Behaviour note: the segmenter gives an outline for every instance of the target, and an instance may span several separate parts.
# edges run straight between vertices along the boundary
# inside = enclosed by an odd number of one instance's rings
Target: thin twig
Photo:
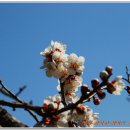
[[[126,67],[126,72],[127,78],[129,81],[129,70],[127,65]]]
[[[11,95],[6,92],[3,88],[0,88],[0,92],[4,95],[8,97],[13,99]]]
[[[126,72],[127,78],[123,78],[125,77],[121,78],[126,81],[126,82],[130,84],[130,76],[128,67],[126,65]]]
[[[5,91],[7,91],[7,93],[11,95],[13,99],[14,99],[20,103],[24,103],[23,104],[25,103],[21,100],[14,94],[6,87],[4,86],[1,80],[0,79],[0,84]],[[37,119],[36,115],[33,115],[35,114],[31,111],[27,109],[24,109],[29,112],[29,114],[37,121],[35,122],[39,122],[38,117]]]
[[[14,95],[18,96],[28,87],[25,85],[21,87],[20,86],[19,91]]]
[[[130,83],[130,81],[127,79],[123,77],[122,79],[129,83]]]

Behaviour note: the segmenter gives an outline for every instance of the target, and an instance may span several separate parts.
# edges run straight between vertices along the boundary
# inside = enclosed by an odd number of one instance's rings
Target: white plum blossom
[[[46,125],[48,127],[68,127],[68,122],[67,118],[68,120],[68,115],[70,111],[66,111],[61,113],[57,115],[56,115],[51,118],[50,117],[46,117],[45,120],[44,125]],[[44,101],[43,104],[43,111],[47,112],[48,110],[48,112],[58,110],[63,108],[64,107],[61,101],[61,97],[58,93],[57,95],[47,97]]]
[[[62,82],[64,82],[66,78],[70,75],[76,75],[81,76],[82,72],[83,74],[84,65],[84,61],[85,61],[84,57],[80,56],[79,57],[75,54],[74,53],[70,54],[71,55],[66,54],[66,45],[65,45],[61,43],[56,41],[52,41],[50,46],[47,48],[42,52],[40,54],[45,57],[44,61],[43,62],[43,66],[40,68],[44,68],[46,72],[46,75],[49,77],[54,77],[60,79],[61,79]]]
[[[115,95],[120,95],[122,90],[125,88],[125,85],[123,81],[122,80],[122,76],[117,76],[114,81],[113,84],[115,88],[115,91],[112,93]]]
[[[59,42],[55,41],[51,41],[51,45],[45,49],[45,50],[40,53],[42,56],[46,56],[51,55],[55,52],[65,53],[66,49],[66,45],[62,44]]]
[[[55,102],[61,102],[61,96],[58,94],[53,96],[48,96],[44,101],[43,103],[50,104],[48,103]]]
[[[47,48],[42,52],[40,54],[45,57],[44,61],[43,62],[43,66],[40,68],[44,68],[46,70],[46,74],[48,77],[52,77],[54,76],[56,78],[61,78],[61,77],[63,78],[68,76],[68,72],[67,68],[64,67],[63,64],[65,62],[69,59],[67,59],[68,55],[66,54],[65,53],[66,49],[66,45],[64,45],[59,42],[55,41],[56,42],[52,41],[50,46]]]
[[[55,60],[53,61],[57,63],[66,62],[67,61],[67,57],[68,55],[57,51],[52,54],[52,59]]]
[[[87,106],[85,106],[81,104],[79,104],[76,109],[76,111],[75,109],[70,117],[70,120],[76,122],[77,122],[77,124],[81,127],[94,127],[94,126],[96,123],[98,119],[98,113],[93,113],[93,110],[91,109]]]
[[[70,75],[72,76],[68,76],[64,81],[64,89],[65,99],[67,103],[75,103],[78,99],[79,101],[79,98],[75,92],[77,92],[79,87],[82,85],[82,77],[80,76],[74,75]],[[61,89],[60,82],[62,82],[58,80],[58,84],[57,89],[60,93]]]
[[[41,51],[41,55],[45,57],[42,68],[44,68],[46,71],[46,75],[49,77],[55,77],[59,79],[58,91],[60,92],[60,84],[63,83],[64,85],[64,92],[65,100],[67,104],[72,103],[72,104],[77,102],[80,99],[75,92],[77,92],[79,87],[82,85],[82,76],[81,78],[84,68],[84,64],[85,60],[84,57],[80,56],[79,57],[75,54],[74,53],[70,54],[71,55],[66,54],[66,45],[62,44],[61,43],[56,41],[52,41],[50,46],[47,48],[42,52]],[[46,117],[45,120],[44,125],[48,126],[67,127],[68,127],[68,121],[73,121],[78,123],[79,127],[85,126],[90,127],[92,127],[96,118],[95,118],[97,114],[94,114],[91,109],[87,106],[84,106],[80,104],[73,112],[69,111],[71,110],[63,112],[57,115],[54,115],[51,119],[50,117]],[[44,101],[43,106],[43,111],[47,112],[60,110],[60,109],[64,108],[61,97],[61,93],[56,95],[47,97]]]
[[[71,103],[76,103],[79,99],[79,98],[76,93],[69,91],[65,93],[65,98],[66,102]]]
[[[58,77],[58,78],[63,79],[60,81],[64,82],[64,80],[69,76],[68,69],[62,64],[64,63],[60,63],[61,64],[58,64],[57,68],[58,74],[57,73]]]
[[[63,108],[64,107],[61,101],[61,97],[58,93],[57,95],[52,96],[48,96],[45,100],[44,98],[43,105],[43,109],[44,111],[48,111],[49,106],[51,106],[53,109],[54,110],[58,109],[56,110]]]
[[[122,76],[118,76],[112,81],[108,81],[109,78],[112,74],[112,67],[107,65],[106,69],[100,72],[100,77],[103,82],[105,85],[104,86],[100,86],[100,80],[96,79],[91,80],[91,84],[93,89],[88,88],[88,85],[82,85],[83,80],[82,77],[83,71],[85,67],[84,66],[85,58],[82,56],[77,56],[76,54],[72,53],[70,55],[66,53],[66,45],[56,41],[51,41],[51,45],[46,48],[45,50],[40,53],[45,59],[44,58],[43,64],[41,68],[44,68],[48,77],[54,77],[58,79],[58,84],[57,89],[59,93],[59,94],[52,96],[50,96],[45,99],[41,108],[41,112],[45,113],[45,117],[43,117],[43,122],[42,126],[53,127],[60,127],[60,128],[64,127],[75,126],[80,128],[81,127],[94,127],[98,120],[98,113],[94,113],[92,109],[89,108],[89,107],[79,103],[87,101],[93,97],[93,101],[104,96],[101,95],[102,90],[100,90],[104,88],[110,93],[116,95],[120,95],[125,86],[124,82],[122,80]],[[80,98],[76,92],[78,91],[78,90],[80,86],[81,88],[81,96]],[[98,97],[98,98],[94,98],[93,91],[95,95],[96,93]],[[100,104],[94,102],[95,106],[96,105]],[[101,87],[99,88],[96,87]]]
[[[85,59],[83,56],[79,56],[79,57],[75,54],[73,53],[69,55],[68,58],[68,62],[65,63],[65,66],[68,68],[70,76],[71,75],[73,75],[77,73],[82,74],[82,73],[84,69],[84,65]]]
[[[82,77],[81,76],[74,75],[70,76],[67,80],[66,78],[65,85],[65,92],[68,91],[74,92],[78,91],[78,89],[82,84]]]
[[[44,65],[45,69],[46,67],[45,71],[46,69],[46,75],[49,77],[53,77],[51,76],[57,77],[58,76],[58,72],[56,66],[57,65],[53,62],[46,62]]]

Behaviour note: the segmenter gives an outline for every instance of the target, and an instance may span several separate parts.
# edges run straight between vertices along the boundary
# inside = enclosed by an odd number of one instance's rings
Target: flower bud
[[[114,86],[113,82],[111,82],[109,81],[107,85],[107,89],[106,87],[107,91],[107,93],[108,91],[111,95],[116,89]]]
[[[99,105],[100,104],[100,100],[98,98],[94,97],[93,98],[93,102],[95,105]]]
[[[103,70],[104,71],[100,72],[100,77],[103,81],[108,79],[109,75],[107,71]]]
[[[107,74],[112,75],[112,67],[111,66],[108,66],[104,69],[109,73]]]
[[[129,95],[130,93],[130,86],[127,86],[126,90],[128,93]]]
[[[99,85],[99,80],[98,79],[94,79],[92,80],[91,81],[92,87],[95,88]]]
[[[104,99],[106,95],[105,92],[104,92],[100,89],[101,90],[97,90],[97,94],[99,98],[100,99]]]
[[[82,95],[85,95],[89,90],[88,85],[84,84],[86,85],[81,86],[81,91]]]

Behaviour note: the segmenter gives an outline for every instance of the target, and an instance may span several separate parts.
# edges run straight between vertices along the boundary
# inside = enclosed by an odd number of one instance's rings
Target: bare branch
[[[31,104],[21,103],[13,103],[15,102],[12,103],[4,100],[0,100],[0,105],[5,106],[11,107],[14,108],[22,108],[31,110],[36,112],[40,111],[41,107],[37,106],[29,105]]]
[[[5,108],[0,107],[0,126],[5,127],[28,127],[28,126],[22,123],[15,118],[4,109]]]
[[[2,87],[12,98],[20,103],[24,103],[23,104],[25,103],[21,100],[14,94],[6,87],[4,86],[1,80],[0,79],[0,84]],[[39,122],[38,117],[37,119],[36,115],[33,115],[35,114],[31,111],[25,108],[26,111],[30,113],[29,114],[37,121],[35,122]]]
[[[0,88],[0,92],[4,95],[8,97],[13,99],[11,95],[6,92],[3,88]]]
[[[35,112],[39,115],[43,117],[49,116],[56,115],[69,110],[76,108],[78,104],[87,102],[87,101],[93,97],[96,93],[96,92],[98,89],[102,89],[106,88],[103,86],[107,85],[107,81],[103,82],[97,87],[98,88],[92,89],[94,90],[90,92],[87,96],[88,97],[81,97],[75,104],[64,106],[66,107],[62,108],[56,112],[45,113],[41,112],[41,107],[37,106],[35,106],[25,103],[18,103],[20,104],[16,103],[11,103],[6,101],[0,100],[0,105],[2,105],[14,108],[22,108],[31,110]]]

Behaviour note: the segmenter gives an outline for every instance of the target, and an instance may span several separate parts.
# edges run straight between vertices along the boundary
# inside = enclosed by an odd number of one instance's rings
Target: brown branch
[[[10,98],[12,98],[12,96],[6,92],[3,88],[0,88],[0,92],[4,95]]]
[[[64,84],[63,82],[62,84],[60,80],[60,86],[61,90],[60,95],[61,93],[62,102],[64,106],[67,106],[65,99],[64,88]]]
[[[6,87],[4,86],[1,80],[0,79],[0,84],[2,87],[12,98],[20,103],[24,103],[23,104],[25,103],[21,100],[14,94]],[[31,111],[25,108],[25,110],[37,121],[35,122],[39,122],[38,117],[37,119],[36,115],[33,115],[35,114]]]
[[[86,97],[82,97],[74,104],[68,105],[63,108],[62,108],[56,112],[44,113],[41,111],[41,107],[37,106],[35,106],[25,103],[24,104],[22,103],[17,104],[19,103],[11,103],[6,101],[0,100],[0,105],[2,105],[14,108],[22,108],[31,110],[35,112],[39,115],[43,117],[50,116],[62,113],[63,112],[76,108],[76,107],[78,104],[86,102],[90,99],[95,95],[97,90],[100,89],[104,89],[104,86],[107,85],[107,81],[103,82],[102,82],[97,88],[93,89],[94,90],[90,92]]]
[[[3,108],[1,106],[0,109],[0,126],[5,127],[28,127],[28,126],[22,123],[15,118]]]
[[[15,102],[12,103],[4,100],[0,100],[0,105],[5,106],[6,106],[14,108],[21,108],[28,109],[33,111],[38,112],[41,110],[41,107],[37,106],[29,105],[31,104],[21,103],[13,103]]]
[[[3,105],[8,106],[14,108],[22,108],[31,110],[35,112],[39,115],[43,117],[43,118],[47,116],[50,116],[59,114],[66,111],[71,110],[76,108],[78,104],[86,102],[92,98],[97,92],[98,89],[104,89],[104,86],[106,86],[108,81],[107,79],[106,81],[104,81],[98,85],[98,87],[93,89],[87,96],[81,96],[81,98],[74,104],[68,105],[63,108],[62,108],[59,110],[55,112],[53,112],[45,113],[41,111],[41,107],[37,106],[29,105],[31,104],[23,103],[24,102],[17,104],[19,103],[11,103],[6,101],[0,100],[0,104]]]
[[[77,105],[81,103],[85,103],[86,102],[93,97],[98,89],[102,89],[102,86],[103,88],[106,84],[107,86],[107,81],[103,82],[97,87],[98,88],[92,89],[94,90],[90,92],[87,96],[88,97],[81,97],[75,104],[69,105],[64,108],[61,109],[57,111],[57,114],[59,114],[66,111],[76,108]]]

